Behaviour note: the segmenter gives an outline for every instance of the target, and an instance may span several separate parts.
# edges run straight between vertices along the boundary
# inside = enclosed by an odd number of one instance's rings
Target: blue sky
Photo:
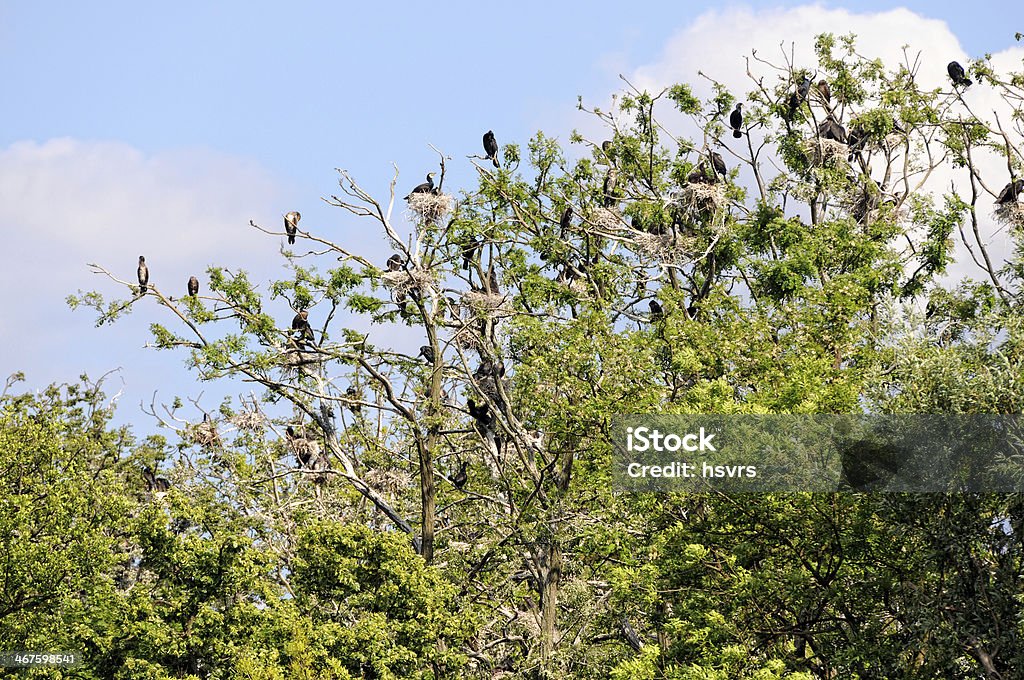
[[[465,155],[479,152],[481,133],[494,128],[499,140],[525,142],[538,128],[564,140],[581,119],[575,108],[577,94],[601,103],[622,86],[617,74],[638,72],[664,58],[666,45],[706,12],[736,7],[778,13],[807,3],[646,3],[635,11],[620,3],[518,2],[491,8],[478,3],[300,3],[184,2],[159,7],[146,3],[0,2],[0,81],[6,103],[0,137],[0,220],[9,247],[0,281],[7,292],[0,301],[0,374],[26,370],[29,389],[119,367],[126,386],[119,418],[139,422],[138,401],[199,393],[177,356],[142,349],[148,323],[161,318],[156,309],[141,309],[113,328],[94,329],[89,312],[69,312],[62,298],[80,288],[116,292],[109,283],[89,273],[85,261],[99,261],[132,279],[137,254],[146,253],[154,276],[181,283],[213,262],[243,267],[263,278],[283,274],[277,240],[256,235],[245,226],[250,218],[278,228],[281,214],[294,208],[303,212],[303,226],[317,226],[352,245],[383,253],[383,239],[319,200],[336,190],[336,166],[352,171],[364,185],[384,196],[394,163],[401,167],[400,196],[437,163],[430,142],[453,156],[451,181],[467,187],[472,177]],[[996,11],[979,12],[971,3],[904,2],[901,6],[946,23],[967,56],[1014,47],[1013,33],[1024,25],[1008,26]],[[721,45],[681,72],[737,62],[750,35],[731,35],[720,17]],[[891,3],[821,4],[865,14],[894,8]]]

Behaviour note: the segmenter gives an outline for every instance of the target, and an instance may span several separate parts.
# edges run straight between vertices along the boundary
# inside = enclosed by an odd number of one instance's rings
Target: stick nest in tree
[[[408,271],[387,271],[380,274],[385,286],[386,286],[396,294],[407,293],[412,289],[416,289],[421,291],[426,290],[434,284],[433,278],[429,273],[418,267],[413,266]]]
[[[692,182],[686,184],[675,201],[675,205],[687,213],[694,216],[716,212],[724,206],[726,202],[724,183],[716,183]]]
[[[451,209],[453,199],[451,195],[441,193],[424,192],[412,194],[408,200],[408,208],[420,221],[437,224]]]
[[[804,140],[801,145],[811,165],[818,167],[833,166],[838,163],[846,163],[849,153],[848,145],[834,140],[817,137],[813,137]]]
[[[673,238],[671,234],[657,235],[643,232],[633,233],[633,240],[639,254],[661,262],[672,263],[676,264],[685,262],[690,259],[696,239],[686,236]]]
[[[215,424],[212,422],[203,422],[190,425],[184,430],[183,437],[189,443],[205,448],[209,448],[220,444],[220,437]]]
[[[998,223],[1012,227],[1016,229],[1024,229],[1024,204],[1015,201],[997,206],[993,214],[994,218]]]
[[[619,212],[615,209],[602,207],[597,209],[593,217],[592,221],[595,227],[603,230],[612,232],[620,230],[623,225],[623,221]]]
[[[322,449],[320,442],[314,439],[310,439],[299,436],[289,440],[290,445],[298,460],[305,460],[309,461],[309,465],[312,466],[321,453]]]
[[[364,480],[369,486],[382,493],[394,497],[400,495],[403,491],[409,488],[411,481],[411,477],[407,472],[397,469],[371,469],[366,472]]]
[[[232,416],[229,421],[239,429],[254,432],[258,432],[262,430],[264,425],[264,419],[262,415],[255,411],[242,411]]]
[[[463,293],[462,298],[462,302],[471,312],[474,316],[507,316],[507,311],[504,307],[505,298],[502,294],[488,293],[474,290]]]

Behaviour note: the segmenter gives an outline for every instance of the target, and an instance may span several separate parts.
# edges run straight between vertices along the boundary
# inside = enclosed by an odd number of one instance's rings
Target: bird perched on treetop
[[[147,285],[149,280],[149,271],[147,265],[146,265],[144,256],[139,256],[137,273],[140,290],[140,294],[145,295],[148,289]]]
[[[313,343],[313,332],[308,320],[308,310],[302,310],[294,316],[291,326],[292,330],[297,332],[295,339],[301,347],[306,342]]]
[[[652,299],[649,303],[651,321],[655,322],[664,319],[665,314],[662,305],[656,300]]]
[[[495,168],[501,168],[497,156],[499,147],[496,141],[493,131],[489,131],[483,135],[483,145],[486,155],[486,157],[492,161]]]
[[[737,103],[735,109],[731,112],[729,120],[730,125],[733,129],[733,138],[742,138],[742,133],[740,129],[743,124],[742,103]]]
[[[399,271],[404,264],[404,260],[401,256],[397,254],[393,254],[387,261],[387,266],[388,270],[393,271]]]
[[[198,279],[194,276],[190,276],[189,280],[187,285],[188,295],[193,297],[197,295],[199,290],[199,283]]]
[[[290,211],[284,215],[284,225],[288,240],[288,244],[290,245],[294,244],[297,231],[297,225],[301,218],[300,212],[294,211]]]
[[[727,175],[727,169],[724,160],[720,153],[711,150],[710,155],[711,162],[715,172],[724,177]]]
[[[428,172],[426,176],[426,181],[416,186],[404,199],[404,200],[408,201],[413,194],[422,193],[432,193],[434,189],[433,177],[437,174],[433,172]]]
[[[951,61],[947,66],[947,72],[954,85],[968,87],[974,82],[967,78],[964,67],[958,61]]]
[[[1001,191],[996,200],[996,204],[1003,205],[1016,202],[1020,194],[1024,192],[1024,179],[1016,179],[1007,184]]]
[[[829,85],[826,80],[822,79],[817,83],[816,87],[819,95],[825,104],[829,104],[831,97],[831,90]]]

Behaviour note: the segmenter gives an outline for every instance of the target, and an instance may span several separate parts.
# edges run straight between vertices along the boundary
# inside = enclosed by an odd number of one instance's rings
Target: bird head
[[[141,255],[139,257],[139,263],[141,264],[145,263],[145,257]]]

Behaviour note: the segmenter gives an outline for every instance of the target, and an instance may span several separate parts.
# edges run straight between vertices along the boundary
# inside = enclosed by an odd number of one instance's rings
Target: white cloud
[[[0,228],[4,232],[5,265],[0,272],[0,342],[4,370],[28,370],[31,379],[70,379],[88,364],[100,365],[102,372],[120,364],[123,358],[112,351],[110,335],[91,330],[92,314],[88,311],[69,312],[63,299],[78,289],[98,289],[110,297],[127,297],[127,291],[88,271],[87,262],[102,264],[126,280],[134,280],[138,255],[146,255],[153,283],[171,295],[183,295],[187,278],[194,273],[203,281],[205,268],[211,264],[262,270],[281,263],[274,240],[253,231],[248,225],[250,217],[277,228],[281,192],[270,174],[254,162],[203,149],[180,150],[148,154],[121,142],[96,142],[62,138],[42,142],[22,141],[0,150]],[[131,345],[138,348],[146,337],[144,327],[133,328]]]

